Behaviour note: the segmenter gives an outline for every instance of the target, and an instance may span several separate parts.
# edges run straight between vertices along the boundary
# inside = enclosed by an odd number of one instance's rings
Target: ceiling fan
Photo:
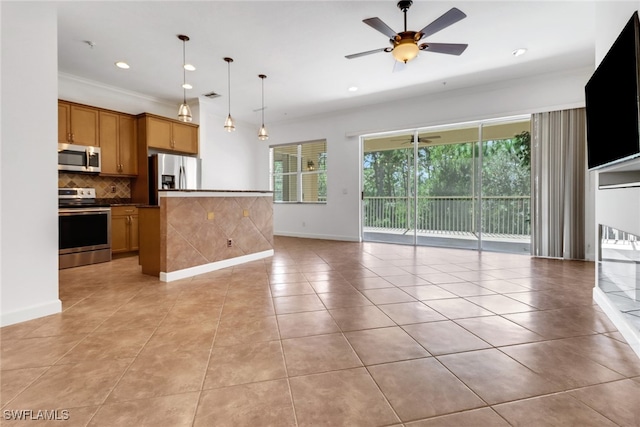
[[[438,139],[442,137],[439,135],[429,135],[424,137],[422,136],[418,137],[418,143],[421,144],[427,144],[432,143],[434,139]],[[397,141],[404,145],[405,144],[412,144],[415,142],[415,138],[412,136],[404,136],[406,137],[392,138],[391,141]]]
[[[429,24],[419,31],[407,31],[407,12],[412,4],[412,0],[402,0],[397,3],[397,7],[404,13],[404,31],[397,33],[392,29],[378,17],[370,18],[363,20],[364,23],[370,26],[388,37],[392,47],[381,48],[344,56],[348,59],[352,59],[371,54],[382,52],[391,52],[395,59],[400,62],[406,63],[416,57],[421,50],[430,52],[454,55],[461,55],[467,47],[467,44],[440,43],[423,43],[418,45],[419,41],[434,34],[439,31],[465,18],[466,14],[454,7]]]

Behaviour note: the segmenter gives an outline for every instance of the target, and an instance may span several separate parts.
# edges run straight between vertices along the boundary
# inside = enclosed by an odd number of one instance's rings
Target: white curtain
[[[586,131],[585,108],[574,109],[534,114],[532,119],[531,164],[532,190],[532,254],[536,256],[569,259],[585,259],[585,240],[584,231],[585,223]]]

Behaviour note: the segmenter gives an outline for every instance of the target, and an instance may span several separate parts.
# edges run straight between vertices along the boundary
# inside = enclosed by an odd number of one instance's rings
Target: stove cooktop
[[[58,190],[59,208],[77,208],[100,207],[109,207],[109,204],[101,203],[96,203],[96,195],[95,188],[59,188]]]

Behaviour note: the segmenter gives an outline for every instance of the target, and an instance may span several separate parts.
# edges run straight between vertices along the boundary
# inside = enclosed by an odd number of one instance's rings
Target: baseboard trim
[[[593,291],[593,299],[604,312],[619,331],[636,354],[640,359],[640,331],[630,324],[613,303],[609,299],[606,294],[606,293],[596,286]]]
[[[274,255],[274,249],[264,251],[233,258],[197,266],[170,272],[160,272],[159,277],[160,281],[165,282],[169,282],[191,277],[198,275],[233,266],[270,257]]]
[[[58,299],[52,301],[28,307],[7,313],[3,313],[0,317],[0,326],[4,327],[10,325],[35,319],[46,316],[59,313],[62,311],[62,302]]]
[[[274,231],[274,236],[290,237],[323,240],[348,241],[346,242],[361,242],[360,237],[353,237],[333,235],[312,234],[306,233],[284,232],[278,232]]]

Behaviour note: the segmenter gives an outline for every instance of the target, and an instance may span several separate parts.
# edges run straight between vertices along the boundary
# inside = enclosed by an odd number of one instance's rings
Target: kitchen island
[[[169,282],[240,264],[265,258],[273,255],[273,211],[272,204],[273,196],[271,191],[191,190],[164,190],[158,192],[159,206],[139,206],[140,240],[139,254],[142,273],[158,276],[161,281]]]

